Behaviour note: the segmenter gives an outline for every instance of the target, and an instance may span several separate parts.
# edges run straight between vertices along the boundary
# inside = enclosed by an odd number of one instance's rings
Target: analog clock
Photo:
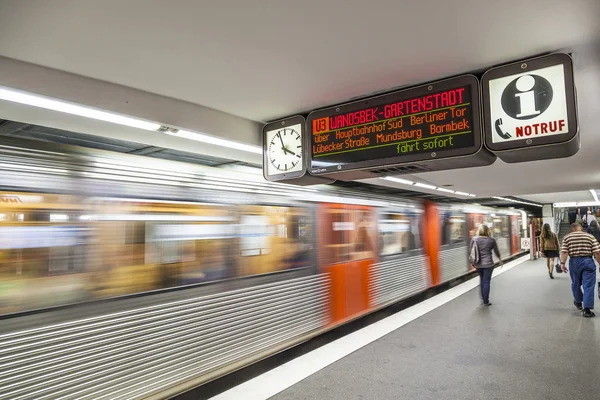
[[[312,176],[307,170],[309,152],[306,150],[305,125],[306,121],[303,116],[298,115],[269,123],[264,126],[262,131],[263,153],[263,175],[266,180],[286,183],[301,186],[328,183],[333,183],[332,179]]]
[[[302,171],[304,167],[303,140],[302,127],[301,123],[296,125],[284,126],[265,132],[266,165],[267,175],[271,176],[275,175],[296,173]]]

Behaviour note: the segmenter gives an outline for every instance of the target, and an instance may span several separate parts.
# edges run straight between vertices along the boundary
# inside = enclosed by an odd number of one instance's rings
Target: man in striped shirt
[[[566,235],[563,240],[562,249],[560,257],[562,271],[567,272],[565,264],[568,256],[570,273],[572,281],[572,290],[574,298],[574,304],[579,310],[583,310],[583,316],[587,318],[596,316],[591,310],[594,308],[594,291],[596,279],[596,271],[593,256],[600,262],[600,243],[591,235],[582,231],[582,226],[577,222],[572,225],[572,232]],[[581,290],[583,287],[583,294]]]

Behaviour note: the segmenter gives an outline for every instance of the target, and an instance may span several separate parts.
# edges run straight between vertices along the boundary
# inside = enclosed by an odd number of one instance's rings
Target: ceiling
[[[582,147],[576,156],[564,159],[516,164],[497,163],[488,167],[417,174],[412,179],[484,196],[584,191],[600,185],[600,165],[596,162],[600,149],[600,134],[595,118],[600,106],[600,0],[495,1],[459,0],[444,2],[437,0],[373,0],[369,2],[353,0],[307,0],[300,2],[273,0],[223,0],[218,2],[203,0],[103,0],[0,0],[0,55],[201,105],[256,121],[266,121],[378,92],[462,73],[480,71],[491,66],[556,50],[572,51],[574,56]]]
[[[0,54],[9,57],[200,104],[254,120],[267,120],[332,104],[374,92],[485,68],[492,65],[586,42],[600,34],[600,3],[596,0],[494,1],[468,0],[441,1],[437,0],[315,0],[293,1],[269,0],[171,0],[50,0],[0,0]]]

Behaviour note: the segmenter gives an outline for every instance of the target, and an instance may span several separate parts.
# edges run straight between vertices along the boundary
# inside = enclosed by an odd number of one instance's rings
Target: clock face
[[[301,171],[303,168],[303,142],[301,124],[297,124],[289,127],[284,127],[266,132],[267,170],[268,175],[275,175]]]

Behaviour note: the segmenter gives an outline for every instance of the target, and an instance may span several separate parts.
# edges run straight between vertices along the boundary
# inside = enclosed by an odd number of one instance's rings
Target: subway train
[[[265,182],[259,175],[63,145],[5,139],[0,151],[0,399],[112,399],[164,398],[209,381],[393,303],[469,273],[467,244],[481,223],[491,226],[504,259],[520,253],[520,237],[526,214],[518,210],[501,210],[466,204],[419,202],[332,186],[300,187]]]

